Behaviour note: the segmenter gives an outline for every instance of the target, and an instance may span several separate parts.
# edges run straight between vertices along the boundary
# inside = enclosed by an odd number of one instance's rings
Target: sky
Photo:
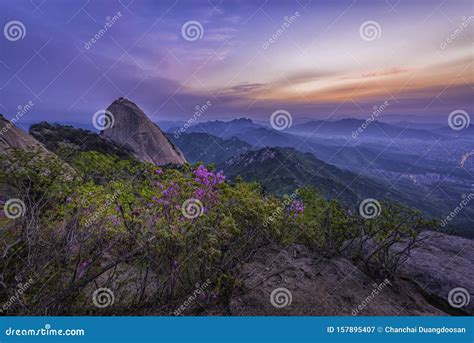
[[[379,120],[447,123],[448,114],[458,109],[474,114],[474,3],[469,0],[394,0],[362,1],[352,0],[246,1],[206,0],[202,1],[102,0],[0,0],[0,23],[3,33],[0,37],[0,112],[10,119],[21,110],[20,123],[32,123],[44,120],[75,124],[89,124],[94,113],[105,108],[118,97],[125,97],[136,103],[155,121],[190,119],[198,107],[210,103],[200,120],[230,119],[244,117],[266,122],[274,111],[283,110],[290,112],[294,122],[316,119],[334,120],[350,117],[365,119],[378,107],[387,103]]]

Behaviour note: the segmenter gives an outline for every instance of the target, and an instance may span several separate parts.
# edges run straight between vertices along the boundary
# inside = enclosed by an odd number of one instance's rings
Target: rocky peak
[[[257,150],[247,151],[239,155],[233,157],[225,162],[226,165],[232,165],[238,163],[245,166],[249,165],[253,163],[262,163],[268,160],[276,158],[282,160],[285,158],[281,155],[288,151],[294,150],[290,148],[267,147]]]
[[[240,124],[254,124],[252,120],[248,118],[238,118],[233,120],[232,119],[231,123]]]
[[[46,148],[39,142],[34,138],[20,129],[16,127],[13,123],[7,120],[4,116],[0,114],[0,153],[5,153],[12,149],[28,150],[32,150],[37,149],[41,151],[48,152]]]
[[[118,145],[133,151],[134,155],[141,160],[150,162],[158,165],[173,164],[181,165],[187,161],[181,151],[166,137],[158,126],[150,120],[146,114],[136,104],[129,100],[124,98],[119,98],[112,103],[107,109],[113,116],[113,125],[101,132],[102,136]]]

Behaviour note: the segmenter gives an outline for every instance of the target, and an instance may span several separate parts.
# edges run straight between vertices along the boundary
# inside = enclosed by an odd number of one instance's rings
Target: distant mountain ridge
[[[458,130],[454,130],[450,127],[448,126],[444,126],[440,128],[434,129],[433,132],[444,135],[449,136],[453,136],[469,138],[469,139],[474,140],[474,125],[470,123],[470,125],[462,129]]]
[[[193,132],[195,133],[187,133],[181,134],[178,139],[171,133],[166,134],[171,141],[182,150],[186,158],[191,163],[201,162],[206,163],[220,163],[232,157],[232,156],[240,154],[251,149],[251,145],[235,137],[225,139],[206,133]]]
[[[438,184],[444,190],[432,192],[422,187],[414,187],[414,185],[401,184],[396,186],[382,179],[339,168],[316,158],[312,153],[299,151],[293,148],[268,147],[249,151],[218,164],[218,169],[223,171],[231,179],[235,179],[238,175],[246,181],[260,183],[266,191],[280,195],[291,194],[298,188],[311,186],[315,188],[328,199],[335,199],[354,210],[361,200],[368,198],[374,198],[380,201],[387,199],[405,204],[411,207],[417,208],[431,215],[440,216],[456,206],[459,201],[455,198],[448,198],[444,197],[453,187],[448,185]],[[466,214],[471,215],[472,211],[466,207]],[[461,223],[462,218],[458,217],[456,222]],[[422,203],[419,198],[423,198]]]
[[[314,120],[308,122],[290,127],[288,131],[292,133],[323,135],[330,135],[357,138],[359,137],[368,138],[389,138],[393,139],[397,138],[402,139],[429,139],[431,140],[444,138],[443,136],[437,133],[422,129],[404,128],[375,120],[370,122],[363,120],[352,118],[348,118],[335,121]]]
[[[240,118],[228,121],[221,121],[219,120],[200,123],[190,126],[186,131],[186,133],[205,133],[224,139],[228,139],[235,137],[249,144],[254,147],[279,146],[282,147],[295,147],[299,141],[305,140],[303,138],[288,133],[277,131],[263,125],[255,124],[251,119],[245,118]],[[173,128],[168,131],[173,132],[178,128]]]
[[[223,138],[228,138],[232,136],[248,136],[258,130],[262,133],[270,131],[276,134],[326,135],[331,136],[339,136],[349,138],[361,128],[361,132],[356,137],[369,138],[377,138],[385,139],[389,138],[429,140],[442,139],[446,136],[457,132],[453,130],[447,132],[445,127],[433,127],[433,129],[427,129],[415,124],[412,129],[409,125],[401,126],[383,122],[376,120],[369,122],[365,120],[353,118],[346,118],[333,121],[323,120],[312,120],[291,126],[283,131],[273,130],[270,125],[261,125],[248,118],[233,119],[235,120],[224,121],[218,120],[198,123],[188,128],[186,132],[199,132],[208,133]],[[178,127],[171,127],[167,132],[172,132],[178,129]],[[469,127],[466,131],[472,130]]]
[[[284,148],[274,147],[250,151],[234,157],[218,165],[218,169],[223,169],[225,174],[232,178],[240,176],[247,181],[256,181],[260,183],[270,192],[281,195],[290,194],[300,187],[311,186],[318,188],[322,194],[329,198],[338,200],[352,208],[362,199],[366,197],[377,197],[381,199],[393,194],[389,192],[387,187],[380,183],[347,171],[342,170],[315,158],[313,154],[299,151],[292,148]]]
[[[246,118],[240,118],[227,121],[217,120],[204,122],[200,122],[193,125],[186,129],[186,132],[189,133],[193,132],[206,133],[222,138],[229,138],[235,136],[243,131],[264,126],[256,124],[250,119]],[[179,127],[173,127],[166,131],[172,133],[179,130]]]

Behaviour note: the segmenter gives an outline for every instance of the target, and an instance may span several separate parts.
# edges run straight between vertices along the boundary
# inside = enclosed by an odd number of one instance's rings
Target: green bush
[[[265,245],[284,245],[302,243],[329,256],[341,255],[347,252],[376,276],[377,269],[395,273],[408,251],[393,256],[389,248],[404,238],[415,244],[419,231],[433,224],[424,221],[418,213],[394,204],[384,204],[382,214],[375,219],[367,220],[345,208],[335,201],[326,200],[312,189],[300,190],[298,197],[279,198],[264,193],[259,185],[238,180],[234,183],[226,182],[223,175],[201,165],[174,167],[161,167],[91,151],[76,154],[70,167],[55,157],[19,152],[0,159],[1,188],[9,198],[20,198],[26,205],[24,216],[16,219],[0,218],[2,247],[0,264],[1,282],[0,302],[8,305],[3,311],[10,314],[52,315],[57,314],[131,314],[149,309],[162,313],[170,313],[200,285],[209,285],[197,302],[207,304],[217,301],[226,303],[238,281],[235,274],[236,266],[248,260],[256,250]],[[115,296],[115,305],[102,309],[94,306],[92,300],[94,289],[108,287]],[[376,249],[364,254],[365,243],[371,241]],[[18,296],[19,284],[29,287]]]

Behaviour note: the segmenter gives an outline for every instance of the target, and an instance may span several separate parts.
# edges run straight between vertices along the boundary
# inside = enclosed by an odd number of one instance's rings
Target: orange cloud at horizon
[[[268,84],[260,91],[248,93],[249,96],[265,100],[275,100],[289,102],[299,102],[303,101],[316,103],[337,102],[352,100],[364,100],[372,98],[380,98],[397,97],[400,93],[412,92],[416,93],[425,90],[431,90],[433,98],[445,88],[468,85],[474,83],[473,65],[474,61],[471,56],[444,63],[433,64],[427,67],[399,68],[394,68],[362,74],[335,75],[319,76],[313,78],[300,76],[296,78],[287,79]]]

